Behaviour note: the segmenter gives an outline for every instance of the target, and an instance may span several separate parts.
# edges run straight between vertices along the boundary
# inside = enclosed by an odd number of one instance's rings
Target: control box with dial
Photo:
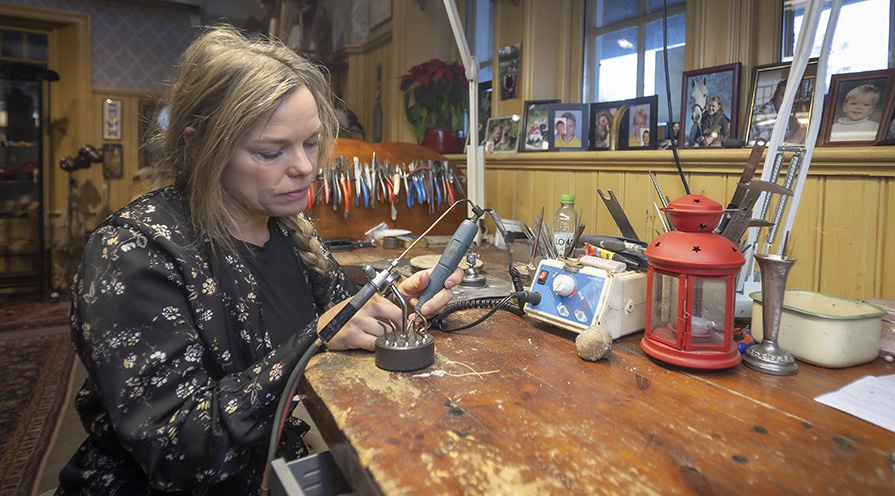
[[[594,267],[568,265],[558,260],[544,259],[539,265],[532,282],[531,291],[541,293],[540,304],[526,306],[526,315],[578,333],[593,325],[600,325],[610,330],[613,339],[642,330],[645,324],[647,274],[642,271],[628,271],[616,274]]]

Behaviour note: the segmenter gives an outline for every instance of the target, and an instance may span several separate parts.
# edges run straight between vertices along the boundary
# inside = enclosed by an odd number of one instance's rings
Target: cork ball
[[[604,327],[597,325],[593,325],[584,330],[576,339],[576,345],[579,356],[583,359],[589,361],[597,361],[610,355],[612,344],[612,336],[610,331]]]

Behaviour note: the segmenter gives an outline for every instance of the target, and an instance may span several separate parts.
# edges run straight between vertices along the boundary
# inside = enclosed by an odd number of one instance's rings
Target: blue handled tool
[[[416,310],[420,313],[424,304],[444,288],[444,284],[447,279],[456,269],[472,243],[478,231],[476,220],[485,213],[480,207],[473,205],[474,218],[464,220],[456,230],[431,274],[430,279],[416,306]]]

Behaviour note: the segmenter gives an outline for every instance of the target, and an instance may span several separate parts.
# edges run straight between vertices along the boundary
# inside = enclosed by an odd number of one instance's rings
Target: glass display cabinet
[[[43,175],[44,171],[42,106],[43,82],[51,71],[40,65],[0,61],[0,289],[14,288],[23,292],[34,292],[44,296],[48,286],[48,259],[44,233]]]

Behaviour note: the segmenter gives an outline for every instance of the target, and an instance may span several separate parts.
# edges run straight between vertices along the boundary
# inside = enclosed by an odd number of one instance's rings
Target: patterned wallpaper
[[[26,5],[34,7],[89,14],[91,26],[91,82],[93,87],[150,92],[161,92],[171,72],[172,64],[193,38],[195,32],[190,26],[189,14],[186,10],[154,9],[118,2],[95,0],[3,0],[8,3]]]
[[[1,0],[7,3],[89,14],[91,26],[91,83],[93,87],[159,93],[163,91],[177,57],[193,39],[195,32],[189,12],[184,9],[158,9],[122,2],[98,0]],[[369,0],[319,0],[332,21],[332,50],[336,51],[346,44],[363,44],[371,35],[369,21]],[[208,15],[216,19],[198,19],[197,22],[211,22],[220,17],[220,13]],[[226,3],[215,0],[214,8],[224,9]],[[387,24],[377,29],[377,33],[391,26]],[[253,3],[257,0],[228,0]],[[239,26],[241,21],[233,17],[232,22]],[[264,13],[258,8],[258,17]]]

